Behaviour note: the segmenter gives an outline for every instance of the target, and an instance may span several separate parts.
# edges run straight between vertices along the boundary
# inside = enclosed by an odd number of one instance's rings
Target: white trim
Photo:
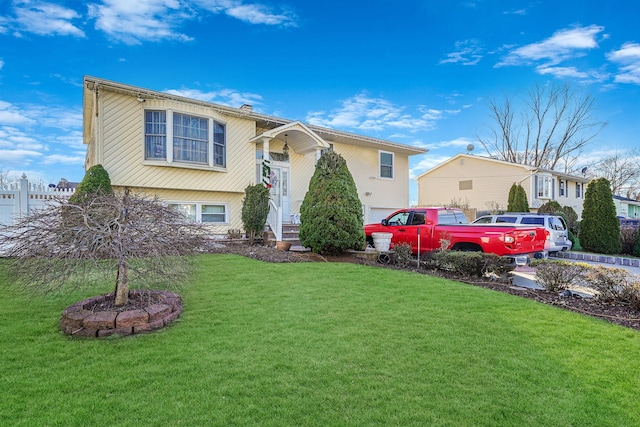
[[[395,153],[388,151],[382,150],[378,150],[378,178],[382,180],[394,180],[395,178]],[[383,153],[386,154],[390,154],[391,156],[391,177],[383,177],[381,171],[382,173],[382,165],[383,167],[381,156]],[[387,166],[389,165],[384,165]]]
[[[219,119],[210,115],[200,114],[178,109],[149,107],[143,109],[143,118],[142,122],[143,130],[143,148],[142,153],[143,159],[142,164],[152,166],[163,166],[226,172],[228,148],[227,140],[228,124],[226,120]],[[208,129],[207,154],[207,164],[197,162],[175,161],[173,157],[174,151],[174,137],[173,133],[174,125],[174,113],[200,118],[207,120]],[[146,159],[146,113],[149,111],[164,111],[166,115],[165,152],[166,160],[150,159]],[[215,122],[223,125],[225,129],[225,151],[224,160],[225,166],[214,165],[215,153],[214,133]]]
[[[228,202],[197,201],[183,200],[170,200],[164,202],[168,205],[195,205],[196,222],[205,224],[222,225],[230,225],[230,203]],[[202,205],[215,206],[224,206],[225,210],[225,218],[224,222],[202,222]]]
[[[169,167],[186,169],[205,170],[205,171],[220,172],[227,173],[228,169],[216,166],[211,167],[211,166],[195,163],[188,163],[174,162],[170,163],[165,161],[157,160],[145,160],[141,163],[146,166],[165,167]]]

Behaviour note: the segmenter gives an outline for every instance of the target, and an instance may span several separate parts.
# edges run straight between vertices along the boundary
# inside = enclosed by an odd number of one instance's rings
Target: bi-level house
[[[446,205],[454,201],[468,204],[470,208],[482,212],[497,207],[504,209],[507,207],[509,190],[513,184],[520,184],[525,190],[530,207],[533,212],[548,201],[555,200],[562,206],[571,206],[581,218],[586,187],[590,179],[584,176],[572,175],[526,165],[512,163],[487,157],[467,154],[458,154],[423,173],[416,178],[418,185],[418,205],[423,206],[442,204]]]
[[[295,221],[315,168],[315,164],[324,150],[334,150],[344,157],[355,181],[363,208],[363,222],[377,221],[396,209],[409,204],[409,156],[426,153],[424,149],[257,113],[248,105],[234,108],[87,76],[84,80],[84,142],[87,146],[86,168],[99,163],[108,171],[113,186],[159,197],[184,212],[195,221],[207,223],[215,234],[223,235],[232,229],[242,229],[241,212],[246,187],[261,182],[269,183],[271,193],[269,223],[278,239],[284,223]]]

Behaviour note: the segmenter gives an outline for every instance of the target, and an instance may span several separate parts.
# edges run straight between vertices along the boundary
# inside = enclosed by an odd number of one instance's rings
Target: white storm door
[[[281,166],[271,166],[270,183],[271,184],[270,193],[271,198],[277,206],[281,208],[283,222],[290,222],[290,181],[289,168]]]

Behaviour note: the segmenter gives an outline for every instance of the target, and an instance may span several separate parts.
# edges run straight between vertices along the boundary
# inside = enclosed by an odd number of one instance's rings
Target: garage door
[[[364,222],[371,223],[380,223],[382,219],[387,217],[394,212],[402,208],[371,208],[369,214],[369,220]]]

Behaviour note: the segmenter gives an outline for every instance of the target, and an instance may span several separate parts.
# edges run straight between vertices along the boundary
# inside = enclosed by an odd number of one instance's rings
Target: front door
[[[271,186],[270,191],[270,197],[281,210],[283,223],[290,223],[290,180],[289,167],[280,165],[271,165],[270,182]]]

